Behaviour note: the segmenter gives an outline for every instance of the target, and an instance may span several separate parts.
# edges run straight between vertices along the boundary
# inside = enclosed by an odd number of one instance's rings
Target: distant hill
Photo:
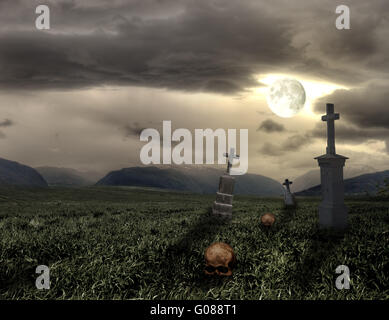
[[[56,186],[80,186],[93,185],[97,181],[87,177],[85,173],[70,168],[50,167],[38,167],[34,169],[36,169],[45,179],[49,185]]]
[[[216,192],[219,184],[219,177],[224,171],[212,168],[191,168],[187,167],[177,168],[160,168],[154,167],[136,167],[126,168],[108,173],[104,178],[97,182],[97,185],[112,185],[129,186],[150,187],[177,190],[207,194]],[[270,178],[264,176],[253,174],[247,174],[242,176],[235,176],[236,180],[234,194],[241,194],[267,196],[278,196],[283,194],[283,188],[280,183]]]
[[[352,195],[364,194],[367,192],[374,195],[377,191],[377,184],[379,185],[383,184],[384,179],[389,177],[389,170],[385,171],[379,172],[361,175],[356,177],[344,180],[344,184],[345,194]],[[301,196],[317,196],[321,195],[321,187],[322,186],[318,185],[303,191],[295,193],[296,195]]]
[[[47,183],[43,177],[34,169],[28,166],[21,164],[17,162],[4,159],[0,157],[0,185],[4,186],[5,185],[35,186],[40,187],[48,187]]]
[[[294,179],[291,188],[293,192],[297,192],[308,189],[317,185],[320,184],[320,170],[318,167],[317,169],[311,170],[300,176]],[[375,168],[368,166],[357,166],[347,167],[347,165],[344,169],[344,178],[347,179],[359,176],[365,174],[369,173],[373,173],[377,171]]]

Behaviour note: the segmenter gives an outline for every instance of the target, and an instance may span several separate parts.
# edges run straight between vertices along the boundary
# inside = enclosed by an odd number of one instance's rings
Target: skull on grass
[[[267,226],[265,227],[270,227],[274,224],[275,220],[275,216],[274,215],[270,213],[267,213],[261,216],[261,221],[262,225]]]
[[[236,263],[236,258],[232,247],[225,243],[221,242],[217,242],[209,246],[205,251],[205,264],[206,262],[205,270],[206,275],[232,276],[232,270]]]

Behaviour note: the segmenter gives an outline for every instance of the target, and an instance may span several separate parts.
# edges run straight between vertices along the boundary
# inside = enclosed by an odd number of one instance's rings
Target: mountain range
[[[83,172],[69,168],[43,167],[34,168],[12,161],[0,158],[0,185],[18,185],[38,187],[57,186],[66,186],[71,187],[93,185],[150,187],[172,190],[178,190],[206,194],[216,193],[219,182],[219,178],[223,171],[212,167],[193,166],[133,167],[111,171],[98,181],[99,172]],[[265,196],[278,196],[283,194],[283,187],[279,182],[267,177],[256,174],[248,174],[241,176],[235,176],[236,180],[234,194],[241,194]],[[374,194],[377,190],[377,185],[383,185],[384,179],[389,178],[389,170],[364,174],[344,180],[345,194]],[[291,189],[297,196],[319,196],[321,192],[319,170],[313,170],[295,179]],[[373,170],[369,167],[345,170],[345,176],[355,174],[361,170]],[[302,186],[309,186],[301,191],[297,191]]]
[[[187,191],[206,194],[215,193],[218,188],[220,175],[223,174],[223,170],[206,167],[190,167],[170,167],[166,168],[152,167],[134,167],[113,171],[97,182],[97,185],[115,185],[128,186],[151,187],[175,190]],[[241,176],[235,176],[236,180],[234,192],[236,194],[258,195],[265,196],[278,196],[283,194],[283,188],[280,183],[270,178],[261,175],[253,174],[248,174]]]
[[[28,166],[21,164],[17,162],[4,159],[0,157],[0,185],[20,185],[38,187],[47,187],[48,185],[44,178],[34,169]]]
[[[291,188],[292,192],[299,192],[310,188],[316,186],[320,184],[320,170],[318,167],[317,169],[311,170],[300,176],[294,179]],[[347,179],[359,176],[364,174],[378,172],[374,167],[364,165],[362,166],[353,165],[355,166],[344,166],[344,179]]]
[[[356,177],[344,180],[344,189],[346,195],[362,195],[367,193],[371,194],[375,194],[377,191],[377,185],[382,185],[385,179],[389,179],[389,170],[378,172],[368,174],[364,174]],[[321,185],[317,185],[313,187],[306,190],[294,193],[299,196],[319,196],[321,193]]]
[[[49,167],[36,167],[35,169],[40,173],[50,186],[83,186],[92,185],[96,183],[98,179],[94,172],[82,172],[71,168]]]

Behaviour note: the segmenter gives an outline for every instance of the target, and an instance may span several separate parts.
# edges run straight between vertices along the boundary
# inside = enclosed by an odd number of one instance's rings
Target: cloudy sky
[[[335,26],[337,4],[329,0],[275,0],[271,1],[257,0],[58,0],[54,1],[0,0],[0,157],[35,166],[47,165],[106,171],[140,164],[139,153],[144,143],[139,141],[139,131],[144,128],[161,129],[162,120],[171,120],[173,128],[224,128],[249,129],[249,172],[265,175],[276,179],[293,178],[317,167],[314,157],[326,152],[326,124],[320,120],[327,102],[333,103],[341,118],[336,123],[337,152],[350,158],[345,165],[380,170],[389,169],[389,112],[388,108],[389,60],[389,1],[340,1],[351,8],[351,30],[338,30]],[[266,101],[267,88],[278,78],[295,78],[305,87],[307,99],[304,110],[293,118],[281,118],[271,112]],[[36,6],[44,3],[50,7],[51,30],[35,29]]]

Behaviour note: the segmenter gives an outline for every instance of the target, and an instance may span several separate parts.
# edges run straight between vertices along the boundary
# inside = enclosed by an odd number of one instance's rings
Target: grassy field
[[[215,195],[209,196],[115,187],[92,187],[77,189],[54,188],[44,189],[0,189],[0,299],[389,299],[389,203],[354,199],[348,200],[350,228],[342,235],[317,230],[317,213],[318,199],[300,199],[297,210],[284,210],[280,199],[235,196],[233,219],[229,221],[213,218],[209,213]],[[216,240],[229,243],[236,252],[238,263],[232,277],[218,278],[204,275],[204,249]],[[335,289],[336,266],[346,264],[351,271],[351,287],[348,291]],[[42,264],[50,267],[51,285],[50,290],[37,290],[35,286],[35,268]],[[277,220],[271,229],[264,229],[259,222],[260,215],[266,212],[275,213]]]

